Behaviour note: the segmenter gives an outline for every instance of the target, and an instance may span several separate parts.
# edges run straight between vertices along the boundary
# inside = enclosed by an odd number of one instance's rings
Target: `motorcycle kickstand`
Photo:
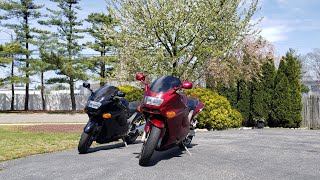
[[[125,142],[125,137],[122,137],[122,140],[126,148],[127,147],[128,147],[126,140]]]
[[[182,143],[182,144],[184,148],[187,152],[189,155],[193,155],[191,153],[186,146]]]

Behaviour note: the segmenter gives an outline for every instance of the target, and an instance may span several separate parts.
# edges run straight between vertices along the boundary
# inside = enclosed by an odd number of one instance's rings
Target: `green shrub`
[[[240,127],[242,122],[242,115],[236,110],[231,108],[231,106],[228,100],[224,97],[215,93],[208,89],[202,88],[195,88],[197,89],[186,90],[185,93],[192,96],[197,97],[198,97],[201,102],[205,104],[204,110],[200,112],[197,117],[198,117],[198,122],[197,127],[199,128],[203,128],[221,130],[229,128],[233,128]]]
[[[141,88],[133,87],[135,86],[126,85],[124,86],[118,86],[118,88],[126,94],[125,97],[129,102],[136,101],[142,101],[143,95],[143,90]]]

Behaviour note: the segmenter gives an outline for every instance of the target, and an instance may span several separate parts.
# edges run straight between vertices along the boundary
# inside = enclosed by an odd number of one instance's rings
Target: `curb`
[[[31,123],[0,123],[0,126],[26,126],[41,125],[83,125],[87,123],[71,123],[73,122],[67,123],[62,123],[64,122],[58,123],[60,122],[54,123],[49,123],[51,122],[45,123],[35,123],[29,122]]]

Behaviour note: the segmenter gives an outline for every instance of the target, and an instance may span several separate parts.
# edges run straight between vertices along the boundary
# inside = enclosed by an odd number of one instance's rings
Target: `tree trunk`
[[[27,11],[24,15],[25,24],[26,26],[24,30],[25,31],[26,39],[26,50],[29,50],[29,40],[30,36],[29,31],[29,24],[28,20],[30,13]],[[25,102],[24,109],[25,111],[29,110],[29,82],[27,82],[26,81],[25,98]],[[29,56],[27,53],[26,58],[26,79],[29,81]]]
[[[73,78],[70,78],[69,82],[70,86],[70,94],[71,98],[72,110],[75,111],[76,109],[75,95],[74,92],[74,83]]]
[[[46,110],[46,104],[44,96],[44,92],[45,88],[44,83],[44,72],[41,72],[41,93],[42,105],[42,109],[45,110]]]
[[[249,115],[248,124],[246,124],[250,127],[256,126],[255,125],[255,123],[253,119],[254,106],[253,102],[254,104],[253,100],[255,99],[253,99],[254,89],[254,85],[251,81],[250,83],[250,87],[249,85],[250,89],[249,100]]]
[[[105,66],[105,61],[103,60],[101,60],[100,69],[100,77],[104,80],[100,80],[100,87],[103,87],[105,84],[105,77],[106,79],[105,74],[105,69],[106,71]],[[101,52],[101,57],[105,56],[105,53]]]
[[[24,109],[25,111],[29,110],[29,82],[26,83],[25,96],[25,102]],[[26,66],[26,79],[29,79],[28,68],[29,68],[29,64],[27,61]],[[27,59],[28,61],[29,57],[27,54]]]
[[[11,82],[11,95],[12,93],[11,102],[11,110],[14,110],[14,101],[15,95],[14,84],[15,83]],[[11,73],[11,77],[13,77],[14,73],[14,60],[12,60]]]
[[[237,105],[240,99],[240,92],[241,94],[240,89],[240,82],[238,79],[236,87],[237,88],[236,97],[236,103]]]

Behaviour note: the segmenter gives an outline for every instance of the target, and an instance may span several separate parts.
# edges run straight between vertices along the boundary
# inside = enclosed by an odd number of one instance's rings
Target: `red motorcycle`
[[[194,130],[197,122],[194,118],[196,114],[200,112],[205,105],[195,98],[189,98],[184,94],[176,92],[181,88],[188,89],[192,88],[192,82],[181,82],[178,78],[171,76],[163,76],[157,79],[149,86],[145,81],[145,76],[142,74],[137,74],[136,79],[145,85],[144,97],[144,101],[139,110],[145,115],[146,122],[145,131],[142,137],[143,146],[140,154],[139,163],[141,165],[147,165],[154,151],[161,151],[166,150],[177,145],[181,148],[187,149],[190,146],[192,139],[195,135]]]

